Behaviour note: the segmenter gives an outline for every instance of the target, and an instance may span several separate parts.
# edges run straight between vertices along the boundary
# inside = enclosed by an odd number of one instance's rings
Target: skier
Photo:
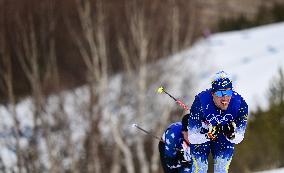
[[[191,170],[192,162],[190,153],[190,149],[187,134],[188,133],[184,130],[187,129],[188,120],[187,116],[184,116],[183,120],[182,118],[182,124],[181,122],[177,122],[170,124],[164,133],[162,139],[159,143],[159,146],[160,158],[163,169],[165,173],[190,173],[192,169]]]
[[[243,140],[247,123],[248,113],[248,107],[245,101],[237,92],[233,91],[232,82],[231,78],[223,71],[221,71],[216,73],[212,81],[212,87],[196,95],[188,116],[188,138],[190,142],[191,153],[193,162],[192,171],[195,173],[206,173],[208,169],[208,157],[210,152],[212,153],[214,164],[214,173],[227,173],[233,156],[234,144],[238,144]]]

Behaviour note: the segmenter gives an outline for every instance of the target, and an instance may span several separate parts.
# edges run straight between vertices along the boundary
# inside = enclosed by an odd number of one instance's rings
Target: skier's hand
[[[178,149],[176,156],[176,160],[180,163],[185,162],[184,157],[183,158],[184,153],[183,149],[179,150]]]
[[[215,140],[217,136],[220,132],[221,129],[219,125],[215,126],[212,126],[210,123],[209,125],[208,128],[209,126],[209,131],[207,132],[206,137],[207,138],[211,140]]]
[[[186,165],[191,161],[191,157],[190,148],[186,142],[184,140],[182,144],[182,149],[178,150],[176,156],[176,158],[180,164],[185,165]]]
[[[231,140],[235,138],[235,132],[236,126],[235,122],[232,121],[222,126],[222,131],[225,136],[229,139]]]
[[[209,123],[203,121],[201,122],[202,124],[202,128],[201,126],[200,133],[203,134],[207,134],[209,131]]]
[[[190,162],[191,161],[191,157],[190,148],[186,142],[184,140],[182,144],[183,152],[183,157],[185,161]]]

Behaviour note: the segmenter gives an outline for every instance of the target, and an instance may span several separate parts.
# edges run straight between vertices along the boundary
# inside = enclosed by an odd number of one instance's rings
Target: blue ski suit
[[[177,122],[169,125],[167,129],[165,131],[162,138],[163,141],[160,141],[159,146],[161,164],[165,173],[191,173],[191,171],[192,161],[188,162],[184,162],[182,161],[182,157],[179,152],[183,149],[182,146],[183,141],[182,128],[182,124],[181,122]]]
[[[197,173],[207,173],[208,167],[208,158],[210,151],[213,157],[214,163],[214,173],[227,173],[229,168],[230,163],[232,159],[234,148],[234,144],[238,144],[243,140],[247,123],[248,113],[248,107],[245,101],[238,93],[234,91],[229,104],[227,110],[222,110],[215,106],[213,101],[213,97],[211,93],[212,89],[209,89],[200,93],[196,96],[192,106],[190,112],[188,120],[188,138],[191,144],[190,148],[191,148],[192,159],[193,161],[192,172]],[[235,122],[236,126],[235,131],[235,139],[229,139],[221,133],[217,135],[216,140],[211,140],[207,138],[204,132],[204,122],[213,126],[215,126],[218,124],[226,124],[231,121]]]

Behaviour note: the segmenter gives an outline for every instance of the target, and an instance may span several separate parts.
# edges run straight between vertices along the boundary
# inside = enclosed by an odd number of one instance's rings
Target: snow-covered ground
[[[277,76],[279,67],[284,68],[284,23],[279,23],[251,29],[239,31],[214,34],[207,38],[199,41],[190,49],[181,52],[177,54],[161,60],[157,64],[151,65],[159,68],[152,68],[151,71],[157,72],[157,77],[155,77],[146,94],[149,98],[145,110],[148,111],[144,117],[145,125],[151,126],[154,120],[146,117],[155,117],[154,114],[161,114],[163,106],[173,102],[165,96],[156,96],[154,90],[161,85],[165,85],[167,90],[173,95],[179,97],[188,105],[193,101],[193,96],[202,90],[210,87],[210,78],[217,70],[224,70],[230,74],[234,81],[234,87],[245,99],[248,103],[250,110],[254,110],[258,104],[264,109],[268,106],[267,99],[267,92],[274,76]],[[132,95],[135,95],[135,89],[131,83],[124,84],[125,82],[121,74],[113,77],[110,82],[108,96],[105,105],[110,113],[121,114],[131,116],[135,116],[135,110],[130,106],[136,103]],[[88,92],[86,87],[80,87],[74,91],[61,93],[64,99],[64,108],[74,128],[72,139],[77,142],[83,134],[86,128],[84,118],[78,116],[87,104],[88,98]],[[0,105],[0,156],[6,166],[12,166],[15,162],[14,148],[9,147],[15,142],[13,138],[9,138],[13,124],[13,120],[6,107]],[[25,138],[29,136],[30,130],[33,125],[32,116],[32,103],[28,97],[17,105],[17,115],[20,120],[20,127],[25,135],[21,140],[24,146],[28,144]],[[56,111],[58,107],[59,98],[53,96],[48,99],[49,105],[47,113]],[[123,96],[122,89],[128,87],[129,89]],[[153,105],[162,105],[160,106],[151,106]],[[284,172],[283,168],[280,172]]]
[[[201,90],[205,87],[211,87],[208,78],[209,76],[216,71],[220,69],[224,70],[232,75],[235,83],[235,89],[246,99],[251,110],[255,109],[258,104],[263,108],[267,108],[267,92],[270,85],[273,81],[273,77],[278,75],[279,68],[284,69],[284,40],[280,38],[284,37],[284,23],[274,24],[241,31],[214,34],[206,40],[202,40],[197,46],[201,46],[201,49],[207,50],[206,58],[205,62],[211,66],[205,70],[201,65],[201,81],[198,88]]]
[[[280,38],[284,37],[284,23],[276,23],[278,24],[273,24],[240,31],[228,32],[213,34],[209,37],[198,41],[191,49],[185,50],[177,54],[166,59],[161,60],[165,70],[167,73],[162,76],[159,82],[166,78],[171,78],[170,84],[174,85],[169,88],[179,96],[184,96],[179,91],[183,82],[189,77],[187,73],[192,73],[195,75],[192,81],[194,81],[194,86],[193,93],[196,93],[210,87],[210,80],[214,73],[220,70],[224,70],[232,76],[235,90],[239,92],[245,99],[248,103],[250,110],[255,110],[257,106],[259,106],[264,109],[268,106],[267,100],[268,92],[271,83],[278,74],[280,68],[284,69],[284,40]],[[190,104],[192,100],[185,100]]]
[[[284,173],[284,168],[279,168],[281,169],[278,169],[266,171],[254,172],[257,173]]]

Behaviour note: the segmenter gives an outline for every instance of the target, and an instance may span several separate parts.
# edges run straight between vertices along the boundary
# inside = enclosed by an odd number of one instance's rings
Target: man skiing
[[[170,124],[164,133],[162,139],[159,143],[160,158],[163,169],[165,173],[191,173],[192,162],[190,153],[190,149],[187,137],[187,132],[183,129],[187,129],[188,120],[187,116],[184,116],[182,123],[178,122]]]
[[[188,116],[188,138],[190,142],[191,153],[193,162],[192,172],[197,173],[206,173],[208,169],[208,157],[210,152],[212,153],[214,164],[214,173],[227,173],[232,159],[234,148],[234,144],[238,144],[243,140],[248,118],[248,107],[245,101],[237,92],[233,91],[232,82],[231,78],[223,71],[219,71],[212,80],[212,87],[196,95]]]

